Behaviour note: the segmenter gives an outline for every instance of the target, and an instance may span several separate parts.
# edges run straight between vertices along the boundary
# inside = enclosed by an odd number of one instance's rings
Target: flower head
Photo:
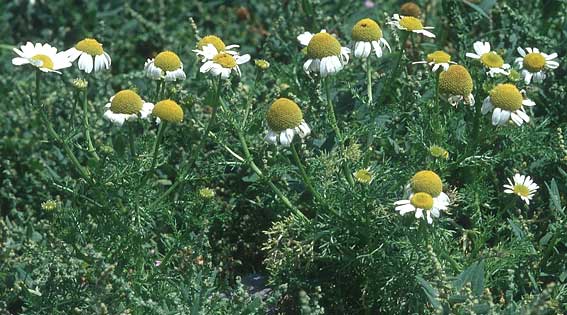
[[[211,45],[215,48],[217,52],[224,52],[233,55],[239,54],[234,50],[240,46],[238,45],[225,45],[221,38],[215,35],[207,35],[199,40],[197,44],[197,49],[192,50],[203,59],[203,63],[204,62],[211,59],[206,57],[205,47]]]
[[[97,72],[105,69],[109,69],[111,65],[111,59],[108,53],[105,52],[102,44],[95,39],[91,38],[85,38],[77,43],[76,45],[65,52],[71,62],[73,62],[78,59],[78,68],[86,73]]]
[[[382,57],[383,53],[383,48],[387,47],[389,51],[392,51],[387,41],[383,37],[382,31],[378,24],[374,20],[367,18],[357,21],[352,30],[352,33],[354,57],[359,58],[367,58],[373,49],[378,58]]]
[[[481,110],[482,114],[485,114],[493,110],[492,119],[493,125],[503,125],[511,119],[516,125],[521,126],[525,122],[529,122],[530,118],[526,113],[523,106],[535,106],[535,102],[524,97],[523,93],[517,89],[515,85],[506,83],[508,84],[499,84],[491,90],[488,97],[484,101]]]
[[[480,61],[482,65],[483,65],[490,70],[486,73],[492,77],[493,77],[497,74],[500,74],[508,76],[509,74],[510,65],[504,62],[503,58],[499,54],[494,51],[491,51],[491,46],[489,42],[482,42],[478,41],[473,44],[473,47],[476,53],[466,53],[466,56]]]
[[[323,77],[335,74],[342,70],[344,65],[348,63],[349,57],[350,49],[342,46],[338,40],[323,29],[320,33],[314,34],[306,32],[298,36],[297,38],[301,45],[306,46],[307,56],[309,58],[303,65],[304,71],[309,72],[314,72],[318,73]]]
[[[441,68],[446,72],[449,68],[450,64],[454,64],[456,63],[451,61],[451,56],[443,51],[436,51],[427,55],[426,60],[422,61],[413,62],[412,64],[426,64],[430,66],[434,72]]]
[[[475,102],[474,97],[472,94],[473,86],[473,81],[471,76],[467,69],[460,65],[450,65],[447,70],[439,74],[439,91],[443,94],[447,95],[449,103],[455,106],[462,100],[472,106]]]
[[[411,178],[410,183],[410,187],[413,193],[419,192],[423,192],[427,193],[433,197],[438,197],[442,192],[442,188],[443,188],[441,179],[435,172],[428,170],[423,170],[418,172]]]
[[[533,78],[533,82],[542,82],[546,77],[545,70],[558,68],[559,63],[553,59],[557,58],[557,53],[547,54],[540,52],[538,48],[526,48],[525,50],[518,46],[517,52],[522,56],[515,60],[522,70],[522,75],[524,78],[526,84],[530,84]]]
[[[369,184],[372,182],[373,178],[373,174],[368,167],[365,169],[360,169],[353,173],[353,175],[356,181],[363,184]]]
[[[449,157],[449,152],[445,149],[444,148],[437,145],[432,145],[429,149],[430,153],[433,157],[438,158],[448,159]]]
[[[170,81],[183,80],[187,77],[183,69],[183,64],[177,54],[171,51],[163,51],[156,56],[155,59],[147,59],[144,68],[146,75],[151,78],[157,80],[163,79],[166,81]]]
[[[142,100],[142,98],[135,92],[131,90],[122,90],[110,98],[110,102],[105,105],[106,111],[103,117],[121,127],[126,120],[134,120],[138,118],[147,119],[154,106],[152,103],[148,103]]]
[[[425,213],[425,217],[429,225],[433,223],[433,217],[438,218],[440,215],[440,211],[443,211],[447,209],[450,201],[446,195],[436,198],[425,192],[418,192],[410,195],[408,199],[400,200],[394,203],[396,211],[399,211],[400,215],[404,215],[410,212],[415,212],[415,217],[419,219],[424,217],[424,211]]]
[[[210,199],[214,197],[215,195],[215,191],[212,189],[204,187],[206,188],[200,188],[199,193],[200,197],[204,199]]]
[[[407,3],[402,4],[400,8],[400,12],[402,16],[412,16],[410,17],[420,18],[421,14],[421,10],[419,6],[416,3],[412,2],[405,2]]]
[[[214,45],[208,44],[207,46],[203,47],[202,54],[204,62],[200,69],[200,73],[209,73],[216,77],[220,76],[224,79],[228,79],[231,73],[234,72],[240,77],[241,73],[239,65],[246,63],[250,60],[250,55],[246,54],[241,56],[235,53],[230,53],[226,51],[218,51]]]
[[[526,176],[518,174],[513,175],[513,182],[509,178],[507,179],[508,183],[504,185],[505,190],[504,191],[505,193],[514,194],[518,195],[528,206],[530,201],[535,193],[540,187],[535,183],[533,181],[530,176]]]
[[[259,69],[263,71],[267,70],[270,66],[270,63],[267,61],[263,59],[256,59],[255,62],[255,66]]]
[[[266,119],[268,126],[268,133],[264,140],[277,145],[278,143],[284,146],[289,146],[294,138],[295,134],[299,134],[300,138],[304,138],[311,133],[309,126],[305,123],[300,107],[293,101],[286,98],[280,98],[273,102],[266,114]]]
[[[429,27],[423,26],[422,22],[417,18],[413,16],[401,16],[397,14],[394,14],[391,21],[386,23],[396,26],[398,29],[423,35],[432,38],[436,36],[427,29],[433,29],[433,27]]]
[[[14,48],[13,51],[19,56],[12,59],[12,64],[18,66],[28,64],[30,64],[38,68],[43,72],[54,72],[60,74],[59,70],[72,66],[71,65],[65,52],[61,52],[57,53],[57,49],[48,44],[44,44],[27,42],[26,45],[21,46],[20,49]]]
[[[182,122],[184,113],[182,108],[174,101],[170,99],[166,99],[159,102],[155,104],[152,111],[152,115],[156,117],[158,124],[161,120],[173,123],[178,123]]]

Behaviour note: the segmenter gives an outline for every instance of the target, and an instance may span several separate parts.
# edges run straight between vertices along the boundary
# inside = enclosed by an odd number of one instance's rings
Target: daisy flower
[[[111,65],[111,59],[108,53],[103,50],[102,44],[95,39],[91,38],[87,38],[78,42],[74,47],[67,50],[66,53],[71,63],[78,59],[78,68],[86,73],[91,73],[92,71],[97,72],[104,69],[109,69]]]
[[[514,194],[518,195],[528,206],[530,202],[533,196],[540,187],[535,183],[533,181],[529,176],[519,175],[521,174],[515,174],[513,177],[513,181],[508,178],[508,184],[502,186],[507,189],[504,190],[505,193]]]
[[[424,212],[428,224],[433,224],[433,217],[438,218],[440,215],[440,211],[445,211],[448,207],[448,200],[446,201],[440,199],[436,199],[427,193],[419,192],[414,194],[410,195],[409,199],[399,200],[393,204],[396,206],[395,210],[399,211],[400,215],[404,215],[410,212],[415,212],[415,218],[419,219],[424,217]]]
[[[426,60],[422,61],[413,62],[412,64],[426,64],[430,66],[434,72],[441,68],[446,72],[449,68],[450,64],[457,64],[451,61],[451,56],[443,51],[436,51],[427,55]]]
[[[57,49],[47,44],[36,43],[35,46],[32,42],[27,42],[26,45],[21,46],[20,49],[14,48],[13,51],[19,56],[12,59],[12,64],[18,66],[28,64],[30,64],[38,68],[43,72],[54,72],[60,74],[62,73],[57,71],[71,66],[66,54],[62,52],[57,53]]]
[[[388,43],[383,37],[382,31],[379,26],[373,19],[365,18],[356,23],[352,30],[352,38],[354,41],[353,47],[354,57],[359,58],[367,58],[373,49],[378,58],[382,57],[383,53],[383,48],[387,47],[391,53],[391,49]]]
[[[364,184],[370,184],[373,180],[373,174],[370,170],[370,168],[366,168],[364,169],[360,169],[353,173],[353,176],[357,182]]]
[[[246,54],[241,56],[237,54],[229,53],[225,51],[219,52],[215,46],[211,44],[209,44],[202,49],[204,62],[200,69],[200,73],[211,73],[215,77],[222,76],[220,77],[227,80],[233,71],[240,77],[241,73],[239,65],[246,63],[250,60],[250,55]]]
[[[436,36],[427,29],[432,29],[435,27],[429,27],[423,26],[421,21],[417,18],[412,16],[401,16],[397,14],[394,14],[392,20],[386,23],[396,26],[398,29],[423,35],[432,38]]]
[[[323,77],[336,74],[348,63],[349,57],[350,49],[342,46],[338,40],[323,29],[320,33],[314,34],[307,32],[300,35],[297,38],[301,45],[306,46],[306,50],[308,59],[303,66],[304,71],[308,73],[313,72],[319,73]]]
[[[207,35],[200,40],[197,44],[197,49],[192,50],[203,59],[203,62],[209,60],[205,56],[204,48],[209,45],[213,45],[217,50],[219,52],[224,52],[232,55],[236,55],[238,54],[234,49],[239,47],[239,45],[227,45],[218,37],[214,35]]]
[[[509,75],[510,64],[504,63],[503,58],[497,53],[491,50],[491,46],[489,42],[482,42],[478,41],[473,44],[473,47],[476,53],[466,53],[467,57],[479,60],[486,68],[490,68],[486,73],[492,77],[494,77],[496,74]]]
[[[152,79],[157,80],[163,79],[166,81],[170,81],[183,80],[187,77],[183,69],[183,64],[177,54],[173,52],[169,51],[163,51],[156,56],[155,59],[147,59],[144,68],[146,75]]]
[[[106,110],[104,114],[104,118],[119,126],[123,125],[125,121],[134,120],[138,118],[147,119],[155,106],[151,103],[148,103],[142,100],[142,98],[135,92],[131,90],[122,90],[110,98],[110,102],[105,105]]]
[[[526,113],[523,106],[536,106],[534,101],[524,98],[524,95],[519,91],[515,85],[511,84],[499,84],[491,90],[488,97],[484,101],[481,110],[482,114],[485,114],[493,110],[492,119],[492,125],[503,125],[511,119],[516,125],[520,126],[525,122],[529,122],[530,118]]]
[[[462,101],[472,106],[475,102],[474,96],[472,95],[473,85],[473,81],[467,69],[460,65],[450,65],[447,70],[440,73],[439,76],[439,91],[446,96],[448,101],[451,105],[456,106]]]
[[[182,108],[174,101],[170,99],[166,99],[156,103],[151,112],[152,116],[156,117],[156,122],[159,124],[162,120],[168,122],[175,123],[179,123],[183,121],[184,113]]]
[[[552,59],[557,58],[557,53],[547,54],[540,52],[538,48],[525,48],[525,50],[520,47],[517,50],[521,56],[514,61],[519,65],[522,70],[522,75],[524,78],[526,84],[530,84],[532,80],[537,83],[542,82],[546,78],[545,69],[557,69],[560,64]]]
[[[303,139],[311,133],[311,130],[304,120],[302,112],[298,105],[292,100],[285,98],[280,98],[273,102],[266,114],[266,119],[268,127],[268,133],[265,139],[267,142],[278,145],[279,144],[286,147],[290,145],[293,139],[296,134]]]

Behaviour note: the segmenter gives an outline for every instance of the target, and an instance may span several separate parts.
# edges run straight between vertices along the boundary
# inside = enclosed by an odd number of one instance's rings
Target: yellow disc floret
[[[400,26],[401,26],[409,31],[423,30],[423,26],[421,21],[418,19],[412,16],[403,16],[400,20],[399,22]]]
[[[435,145],[434,145],[429,148],[430,152],[430,153],[433,157],[447,159],[449,158],[449,152],[445,149],[439,146]]]
[[[156,57],[154,61],[155,66],[156,66],[164,71],[173,71],[178,69],[181,68],[182,63],[178,55],[173,52],[169,51],[166,51],[159,53]]]
[[[359,170],[358,170],[353,174],[356,180],[361,183],[364,184],[368,184],[372,181],[373,177],[373,174],[367,169],[361,169]]]
[[[135,92],[131,90],[122,90],[116,94],[112,100],[110,109],[113,113],[120,114],[136,114],[140,112],[142,108],[143,102],[140,96]]]
[[[357,22],[354,26],[352,30],[352,37],[354,41],[360,41],[369,42],[376,41],[382,38],[382,32],[378,24],[374,20],[366,18]]]
[[[197,48],[202,50],[203,48],[209,44],[212,44],[219,52],[224,51],[226,46],[225,45],[223,41],[218,37],[214,35],[210,35],[203,37],[197,44]]]
[[[91,38],[87,38],[78,42],[75,46],[76,49],[80,51],[84,52],[92,56],[102,55],[104,52],[102,46],[103,45],[96,40],[96,39]]]
[[[408,2],[403,4],[400,8],[400,14],[404,16],[413,16],[411,17],[419,18],[421,14],[421,12],[420,8],[416,3],[412,2]]]
[[[486,67],[493,68],[499,68],[503,66],[504,62],[504,61],[500,55],[499,55],[495,52],[489,52],[482,55],[481,54],[480,60]]]
[[[310,41],[307,47],[307,54],[309,58],[317,59],[321,59],[325,57],[334,56],[340,55],[341,51],[341,46],[338,40],[331,35],[327,33],[321,32],[322,33],[315,34]]]
[[[543,55],[539,53],[529,53],[524,57],[523,61],[523,65],[528,71],[533,73],[538,72],[544,69],[546,62],[546,61]]]
[[[521,93],[514,84],[499,84],[490,91],[490,101],[494,106],[505,110],[512,111],[518,110],[522,107],[523,97]]]
[[[430,210],[433,206],[434,202],[433,198],[430,194],[423,192],[420,192],[416,193],[411,197],[410,202],[414,207],[426,210]]]
[[[303,119],[303,115],[298,105],[293,101],[289,99],[285,98],[279,98],[272,104],[266,115],[267,122],[270,129],[275,132],[280,132],[289,129],[297,127],[300,125]]]
[[[410,187],[414,193],[424,192],[434,197],[439,196],[442,191],[442,182],[439,176],[435,172],[428,170],[423,170],[418,172],[414,175],[410,181]]]
[[[222,66],[222,67],[231,69],[237,66],[237,62],[233,56],[227,53],[222,52],[218,54],[213,57],[213,62],[214,62]]]
[[[449,63],[451,60],[451,56],[443,51],[435,51],[435,52],[428,54],[426,59],[428,63],[429,62],[432,62],[437,64],[442,63]]]
[[[182,108],[175,101],[168,99],[156,103],[152,111],[152,115],[159,118],[164,121],[175,123],[179,123],[182,122],[184,114]]]
[[[528,187],[524,185],[520,184],[516,184],[513,188],[514,193],[520,196],[524,197],[528,197],[530,192]]]
[[[37,54],[39,55],[36,55],[31,58],[32,60],[37,62],[37,61],[41,62],[41,64],[37,66],[39,67],[48,69],[53,70],[54,64],[51,58],[47,56],[42,54]]]
[[[473,81],[471,76],[466,68],[460,65],[451,65],[447,71],[441,73],[439,77],[439,88],[440,92],[445,94],[452,95],[460,95],[465,97],[471,94],[473,87]]]

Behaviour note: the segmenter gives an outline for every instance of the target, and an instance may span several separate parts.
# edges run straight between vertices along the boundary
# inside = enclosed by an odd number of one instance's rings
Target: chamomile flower
[[[424,212],[428,224],[433,224],[433,217],[438,218],[440,215],[440,211],[445,211],[448,207],[448,198],[446,201],[438,198],[438,199],[433,198],[430,194],[423,192],[418,192],[410,195],[408,199],[399,200],[393,204],[396,206],[395,210],[399,211],[400,215],[404,215],[410,212],[415,212],[415,218],[419,219],[424,217]]]
[[[513,175],[513,181],[508,178],[508,184],[503,185],[505,193],[514,194],[518,195],[528,206],[530,202],[536,192],[540,187],[535,183],[533,181],[530,176],[526,176],[518,174]]]
[[[422,61],[413,62],[412,64],[426,64],[430,66],[433,72],[434,72],[441,68],[446,72],[449,68],[450,64],[454,64],[456,63],[451,61],[451,56],[443,51],[436,51],[427,55],[426,60]]]
[[[456,106],[462,101],[472,106],[475,102],[474,96],[472,95],[473,85],[472,77],[466,68],[460,65],[450,65],[447,70],[440,73],[439,76],[439,91],[446,96],[448,101],[451,105]]]
[[[239,45],[227,45],[218,37],[214,35],[207,35],[199,40],[197,44],[197,49],[192,50],[205,61],[208,60],[205,55],[204,48],[209,45],[213,45],[216,48],[217,52],[224,52],[233,55],[239,55],[234,49],[239,47]]]
[[[383,48],[387,47],[391,53],[391,49],[388,43],[383,37],[382,31],[378,24],[373,19],[365,18],[356,23],[352,30],[352,38],[354,42],[353,47],[354,57],[359,58],[367,58],[373,49],[378,58],[382,57],[383,53]]]
[[[350,49],[342,46],[338,40],[323,29],[320,33],[314,34],[306,32],[298,36],[297,38],[301,45],[306,46],[306,51],[308,59],[303,66],[304,71],[308,73],[313,72],[319,73],[323,77],[336,74],[348,63],[349,57]]]
[[[179,123],[183,121],[184,113],[182,108],[174,101],[170,99],[166,99],[156,103],[151,112],[152,116],[156,117],[156,122],[159,124],[162,120],[167,122],[174,123]]]
[[[432,38],[436,36],[427,29],[433,29],[434,27],[423,26],[422,22],[418,18],[411,16],[401,16],[398,14],[394,14],[391,21],[386,23],[396,26],[398,29],[423,35]]]
[[[492,125],[503,125],[511,119],[516,125],[520,126],[525,122],[529,122],[530,118],[526,113],[523,106],[535,106],[535,102],[524,97],[523,93],[519,91],[515,85],[511,84],[499,84],[491,90],[488,97],[484,101],[481,110],[482,114],[485,114],[493,110],[492,119]]]
[[[72,66],[71,65],[65,52],[61,52],[57,53],[57,49],[47,44],[36,43],[35,46],[32,42],[27,42],[26,45],[21,46],[20,49],[14,48],[13,51],[19,56],[12,59],[12,64],[18,66],[28,64],[30,64],[38,68],[43,72],[54,72],[60,74],[59,70]]]
[[[186,79],[186,75],[183,69],[183,64],[177,54],[171,51],[163,51],[158,54],[154,59],[147,59],[144,68],[146,75],[152,79],[157,80],[162,79],[166,81],[171,81],[182,80]]]
[[[522,75],[524,78],[526,84],[530,84],[532,80],[537,83],[541,82],[546,78],[545,69],[557,69],[560,64],[552,59],[557,58],[557,53],[547,54],[540,52],[538,48],[525,48],[525,50],[518,46],[517,52],[522,56],[515,60],[522,70]]]
[[[95,39],[89,37],[78,42],[74,47],[67,50],[66,53],[70,61],[73,62],[78,59],[78,68],[86,73],[97,72],[105,69],[109,69],[111,65],[111,59],[108,53],[105,52],[101,44]]]
[[[354,176],[355,180],[362,184],[369,184],[373,181],[374,177],[372,172],[369,167],[364,169],[360,169],[353,173],[353,178]]]
[[[291,144],[295,135],[299,135],[302,139],[310,134],[311,130],[303,118],[303,115],[298,105],[292,100],[285,98],[280,98],[273,102],[266,114],[266,119],[268,127],[268,133],[265,139],[266,141],[277,145],[280,144],[287,147]]]
[[[429,151],[432,156],[436,158],[440,158],[447,159],[449,158],[449,153],[447,150],[440,146],[437,145],[433,145],[429,147]]]
[[[224,79],[228,79],[231,73],[234,72],[240,76],[241,72],[239,66],[250,61],[250,55],[247,54],[242,56],[224,51],[219,52],[215,46],[211,44],[209,44],[203,48],[202,53],[203,51],[204,62],[200,69],[200,73],[209,73],[215,77],[219,76]]]
[[[478,41],[473,44],[473,47],[476,53],[466,53],[467,57],[479,60],[486,68],[490,68],[487,74],[493,77],[497,74],[500,74],[508,76],[509,74],[510,65],[504,62],[503,58],[499,54],[494,51],[491,51],[491,46],[489,42],[484,42]]]
[[[152,112],[154,105],[146,102],[135,92],[131,90],[122,90],[110,98],[110,102],[105,105],[106,110],[104,114],[104,118],[119,126],[123,125],[125,121],[134,120],[138,118],[147,119]]]

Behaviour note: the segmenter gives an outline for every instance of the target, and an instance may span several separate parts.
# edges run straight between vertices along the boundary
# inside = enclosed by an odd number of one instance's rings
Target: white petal
[[[91,73],[93,69],[93,59],[89,54],[83,53],[79,58],[78,65],[80,70],[82,70],[87,73]]]
[[[497,108],[494,108],[492,116],[492,123],[494,126],[498,125],[499,121],[500,121],[500,117],[502,110],[500,108],[496,107]]]
[[[315,34],[313,34],[309,32],[305,32],[305,33],[299,35],[297,38],[301,45],[306,46],[308,46],[309,43],[314,35]]]

